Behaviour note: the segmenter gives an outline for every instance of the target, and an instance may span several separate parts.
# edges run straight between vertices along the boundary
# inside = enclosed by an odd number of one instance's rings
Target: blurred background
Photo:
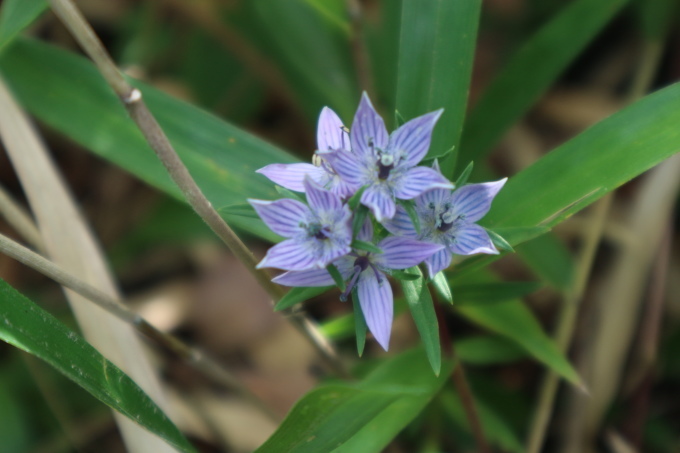
[[[131,76],[200,107],[308,161],[314,151],[316,120],[322,106],[330,106],[350,125],[363,85],[368,89],[391,129],[394,122],[399,1],[247,0],[83,0],[77,2],[120,67]],[[271,307],[267,296],[207,228],[185,205],[167,196],[38,122],[41,132],[85,216],[103,246],[126,299],[151,323],[215,354],[282,416],[322,376],[311,348]],[[611,387],[613,395],[603,402],[563,386],[544,451],[573,451],[584,440],[597,451],[680,452],[680,252],[675,201],[670,225],[663,228],[663,253],[652,253],[649,262],[640,262],[638,289],[645,295],[637,302],[616,308],[610,290],[620,283],[610,270],[624,257],[630,235],[644,234],[639,217],[654,200],[653,190],[647,195],[644,175],[620,188],[615,194],[578,317],[569,357],[586,379],[599,351],[621,350],[624,361],[598,385]],[[674,15],[652,25],[670,27],[662,42],[650,48],[639,15],[639,2],[629,2],[573,60],[543,97],[506,133],[485,162],[476,162],[474,180],[513,175],[552,149],[631,102],[637,68],[650,52],[658,52],[650,89],[659,88],[680,79],[680,34]],[[110,410],[48,366],[0,342],[0,452],[124,452]],[[271,434],[276,426],[237,396],[213,385],[185,364],[162,354],[154,355],[169,389],[177,423],[203,452],[251,452]],[[487,0],[483,2],[470,94],[471,107],[520,46],[571,1]],[[525,438],[544,368],[514,349],[500,361],[469,358],[468,373],[477,396],[505,420],[514,437]],[[563,294],[517,256],[508,256],[491,267],[501,280],[529,282],[524,296],[548,332],[554,331]],[[0,276],[74,329],[78,329],[58,285],[9,258],[0,255]],[[392,451],[420,451],[423,432],[437,425],[448,451],[471,451],[473,443],[459,419],[432,420],[427,411],[400,436]],[[50,11],[30,27],[27,34],[78,53],[80,48]],[[352,309],[331,292],[305,305],[309,313],[322,323],[345,315]],[[409,315],[396,317],[390,354],[416,345],[421,341]],[[572,252],[579,249],[589,210],[560,225],[555,233]],[[15,197],[25,203],[20,185],[4,152],[0,154],[0,182]],[[357,362],[353,336],[326,323],[327,331],[350,362]],[[479,335],[481,330],[458,316],[446,319],[455,338]],[[358,32],[366,44],[365,71],[357,77],[352,49]],[[632,321],[595,336],[612,310]],[[362,367],[385,353],[369,340]],[[242,232],[260,257],[268,246]],[[0,232],[20,240],[21,236],[0,218]],[[361,10],[359,24],[348,19],[347,8]]]

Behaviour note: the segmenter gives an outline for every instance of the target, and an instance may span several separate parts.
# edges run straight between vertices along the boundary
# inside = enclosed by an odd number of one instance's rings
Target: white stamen
[[[394,162],[394,157],[390,154],[382,154],[380,158],[380,164],[384,166],[389,166],[393,164]]]

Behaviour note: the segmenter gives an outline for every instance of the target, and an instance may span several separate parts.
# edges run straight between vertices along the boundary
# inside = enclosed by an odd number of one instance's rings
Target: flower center
[[[312,223],[307,226],[308,235],[320,240],[325,240],[329,238],[330,234],[329,228],[327,226],[323,226],[319,223]]]
[[[444,232],[449,231],[456,223],[459,219],[463,219],[465,215],[455,215],[452,211],[448,210],[440,214],[438,221],[437,230]]]
[[[348,296],[356,284],[361,273],[369,267],[371,267],[376,274],[377,277],[379,277],[378,271],[375,267],[370,261],[368,255],[359,255],[355,260],[353,264],[353,273],[352,277],[345,290],[341,295],[340,298],[341,301],[346,301]],[[380,281],[380,278],[377,279]]]
[[[394,167],[394,157],[389,154],[382,154],[378,161],[378,178],[382,180],[386,180],[389,176],[390,172]]]

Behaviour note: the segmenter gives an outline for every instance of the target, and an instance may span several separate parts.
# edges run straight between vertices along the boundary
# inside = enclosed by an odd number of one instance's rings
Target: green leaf
[[[597,124],[545,156],[532,165],[510,179],[497,196],[490,211],[483,220],[484,225],[494,228],[505,226],[513,227],[542,225],[552,227],[631,179],[676,153],[680,148],[680,136],[677,132],[677,125],[680,121],[680,84],[675,84],[648,96]]]
[[[356,342],[358,355],[361,357],[363,354],[365,346],[367,331],[367,326],[360,303],[357,286],[352,289],[352,299],[354,315],[354,319]]]
[[[649,39],[657,40],[661,39],[668,33],[670,26],[677,17],[678,7],[678,3],[674,0],[638,0],[636,5],[641,12],[636,16],[640,19],[641,27]]]
[[[479,399],[475,400],[476,405],[485,436],[491,443],[500,447],[505,451],[515,452],[520,453],[524,451],[523,445],[512,428],[484,403]],[[459,396],[449,389],[445,389],[439,396],[439,402],[444,408],[447,415],[457,424],[470,433],[470,428],[466,414]]]
[[[453,304],[453,296],[448,282],[443,272],[438,272],[430,282],[439,296],[444,300],[450,304]]]
[[[302,194],[297,193],[278,185],[273,186],[278,194],[279,193],[283,198],[288,198],[296,200],[306,204],[307,202],[305,196]]]
[[[0,69],[14,93],[25,107],[42,121],[98,155],[114,162],[146,182],[182,201],[183,197],[116,97],[93,66],[83,58],[44,43],[20,38],[7,48],[0,58]],[[216,209],[245,202],[247,198],[272,199],[278,198],[273,185],[264,177],[253,171],[273,162],[287,163],[296,161],[293,157],[279,149],[199,109],[155,89],[138,84],[142,90],[145,100],[198,184]],[[272,232],[258,219],[225,213],[224,217],[231,225],[256,236],[272,239]]]
[[[347,203],[351,210],[354,211],[360,206],[360,200],[363,193],[366,190],[367,186],[363,186],[353,194],[350,198]]]
[[[420,222],[420,218],[416,211],[414,202],[411,200],[398,200],[399,204],[404,208],[408,215],[414,227],[417,234],[420,234],[420,229],[421,227]]]
[[[513,253],[514,251],[513,247],[509,244],[507,240],[497,233],[490,229],[486,229],[487,232],[490,238],[496,247],[502,250]]]
[[[532,270],[537,275],[554,287],[562,291],[566,290],[572,285],[574,270],[574,260],[566,246],[554,235],[545,235],[524,243],[517,247],[517,251],[521,258]]]
[[[356,209],[353,217],[352,230],[353,237],[357,236],[363,226],[367,216],[368,212],[368,208],[363,205],[359,205]]]
[[[398,128],[402,126],[406,121],[398,110],[395,110],[395,128]]]
[[[259,217],[255,211],[249,203],[237,203],[235,204],[221,207],[216,211],[222,216],[229,215],[247,217],[251,218],[258,219]],[[276,236],[273,233],[272,236]]]
[[[454,285],[457,297],[458,303],[463,305],[472,304],[489,304],[503,302],[523,297],[540,289],[543,285],[538,282],[487,282],[482,284],[476,284]]]
[[[382,254],[384,251],[372,243],[355,239],[351,244],[352,248],[365,251],[372,253],[378,254]]]
[[[545,25],[523,45],[507,64],[499,76],[491,83],[471,112],[465,126],[459,158],[459,162],[479,161],[501,137],[507,129],[521,117],[551,85],[568,65],[625,4],[628,0],[576,0],[567,5],[557,16]]]
[[[533,314],[522,302],[516,301],[499,302],[491,306],[486,304],[456,305],[457,311],[462,315],[473,322],[514,341],[523,348],[536,359],[543,363],[571,383],[580,386],[581,382],[579,376],[551,338],[545,333]]]
[[[444,107],[444,112],[433,132],[430,155],[434,155],[452,147],[458,147],[466,110],[481,4],[481,0],[456,1],[435,0],[403,1],[402,7],[397,79],[397,108],[407,119]],[[452,155],[440,163],[444,176],[451,176],[456,158]]]
[[[5,0],[0,9],[0,51],[16,37],[22,30],[28,26],[42,14],[48,7],[47,0]]]
[[[466,184],[471,173],[474,167],[474,163],[475,162],[471,161],[469,163],[457,179],[455,183],[455,187],[457,188],[461,187]]]
[[[293,287],[278,301],[274,308],[275,311],[281,311],[289,308],[299,303],[315,297],[332,288],[332,286],[326,286],[324,287]]]
[[[510,340],[501,337],[489,335],[479,335],[464,338],[455,342],[455,347],[456,355],[461,361],[477,365],[491,365],[508,363],[516,361],[527,357],[527,352],[516,343]]]
[[[434,304],[425,280],[418,266],[408,269],[409,273],[416,273],[421,277],[417,280],[412,281],[404,280],[400,281],[405,297],[413,317],[414,321],[422,339],[430,363],[435,374],[438,375],[441,367],[441,351],[438,322],[434,308]]]
[[[422,277],[420,274],[412,273],[404,271],[397,270],[394,270],[390,271],[390,276],[396,278],[394,279],[411,281],[416,280]]]
[[[156,434],[181,451],[188,452],[195,451],[179,431],[152,400],[126,375],[77,334],[71,331],[64,325],[0,279],[0,339],[43,360],[104,403],[132,420],[151,432]]]
[[[333,279],[336,285],[341,291],[345,291],[346,287],[345,281],[343,277],[335,265],[329,264],[326,268],[329,273]]]
[[[301,453],[381,452],[400,431],[418,415],[447,380],[452,367],[451,362],[444,362],[441,377],[435,377],[430,370],[422,349],[415,349],[401,354],[386,361],[373,370],[369,375],[357,384],[325,384],[310,392],[297,403],[277,430],[256,452],[261,453],[278,452]]]

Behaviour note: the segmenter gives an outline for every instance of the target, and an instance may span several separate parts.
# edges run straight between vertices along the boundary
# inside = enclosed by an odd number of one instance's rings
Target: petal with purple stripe
[[[426,267],[427,267],[430,278],[433,278],[436,274],[450,266],[452,258],[452,254],[450,250],[444,248],[431,256],[425,260]]]
[[[451,197],[451,189],[432,189],[425,192],[414,200],[419,207],[425,207],[429,208],[431,203],[436,207],[441,206],[444,201]]]
[[[396,205],[391,194],[386,188],[380,185],[373,185],[366,188],[362,194],[360,202],[370,209],[378,222],[383,222],[384,220],[392,218],[395,214],[396,209]]]
[[[420,241],[404,237],[391,236],[381,241],[377,245],[384,253],[375,256],[374,261],[377,265],[387,269],[405,269],[417,265],[438,251],[444,248],[443,245]]]
[[[465,224],[457,228],[454,234],[455,239],[450,249],[454,254],[463,255],[469,255],[477,253],[495,254],[499,253],[495,247],[488,234],[483,228],[475,224]]]
[[[310,269],[317,266],[316,259],[316,255],[310,246],[310,242],[301,242],[294,239],[288,239],[271,247],[268,251],[265,257],[256,267],[261,268],[271,267],[286,270],[294,270],[298,271]]]
[[[373,225],[370,217],[367,217],[364,222],[356,237],[359,240],[369,242],[373,241]]]
[[[344,128],[342,121],[334,111],[328,107],[324,107],[321,112],[318,123],[317,132],[317,143],[318,149],[323,151],[332,150],[349,150],[349,137]]]
[[[281,285],[295,287],[317,287],[334,285],[335,283],[329,272],[325,269],[315,269],[303,271],[288,271],[272,279],[273,282]],[[354,259],[348,258],[341,258],[333,263],[338,269],[341,275],[347,280],[350,276],[353,269],[352,264]]]
[[[454,191],[451,201],[454,209],[457,214],[464,214],[466,222],[475,222],[483,217],[489,211],[492,202],[494,198],[504,185],[508,178],[505,178],[498,181],[478,184],[474,184],[466,185]]]
[[[334,171],[347,183],[352,186],[358,187],[362,185],[366,182],[366,175],[367,171],[366,167],[362,164],[354,153],[342,151],[333,152],[320,154],[330,163]]]
[[[343,207],[342,202],[339,196],[321,187],[309,178],[305,178],[304,185],[308,202],[311,209],[318,214],[321,215],[335,211],[340,211]]]
[[[272,201],[249,199],[248,201],[253,207],[259,216],[270,229],[281,236],[289,238],[294,236],[305,229],[300,224],[305,224],[311,215],[309,208],[300,201],[289,199],[283,199]]]
[[[445,189],[450,189],[454,186],[445,177],[431,168],[419,166],[409,169],[399,178],[394,181],[394,192],[396,197],[400,199],[412,199],[420,195],[429,190],[438,188]]]
[[[416,166],[426,155],[430,146],[431,138],[433,129],[437,121],[443,112],[443,108],[411,120],[404,124],[391,135],[388,148],[392,154],[404,156],[401,162],[408,168]]]
[[[397,206],[395,214],[391,219],[385,220],[382,224],[389,232],[395,235],[409,237],[414,239],[417,237],[417,233],[413,224],[408,214],[404,208],[400,206]]]
[[[320,185],[328,173],[323,168],[314,166],[315,165],[304,163],[296,163],[294,164],[270,164],[256,171],[258,173],[262,174],[275,183],[287,189],[299,192],[304,192],[304,188],[303,183],[305,176],[309,176]]]
[[[352,151],[359,156],[372,156],[374,148],[386,149],[389,138],[383,120],[374,109],[366,93],[364,92],[354,118],[350,134]]]
[[[384,350],[388,350],[393,318],[393,294],[389,283],[385,275],[381,272],[375,273],[370,268],[361,273],[358,285],[357,291],[361,308],[368,327]]]

